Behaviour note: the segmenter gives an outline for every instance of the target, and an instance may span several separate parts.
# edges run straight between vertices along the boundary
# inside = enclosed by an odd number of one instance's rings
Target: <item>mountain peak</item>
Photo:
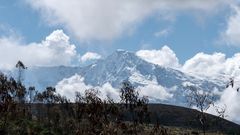
[[[124,55],[131,54],[135,54],[133,53],[122,49],[117,49],[113,54]]]
[[[111,63],[118,63],[118,64],[122,63],[122,64],[124,63],[130,66],[131,65],[135,63],[135,64],[141,61],[143,61],[142,59],[135,55],[135,53],[123,50],[119,50],[118,48],[118,50],[114,52],[104,60],[108,63],[110,62]]]
[[[121,49],[117,49],[116,52],[125,52],[127,50]]]

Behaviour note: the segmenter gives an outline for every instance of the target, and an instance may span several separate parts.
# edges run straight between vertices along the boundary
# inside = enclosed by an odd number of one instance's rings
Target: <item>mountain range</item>
[[[225,87],[226,79],[212,78],[209,77],[196,75],[181,71],[180,69],[176,69],[162,66],[147,62],[139,57],[134,53],[122,50],[118,50],[113,53],[107,57],[99,60],[87,66],[81,67],[62,66],[48,67],[31,67],[25,71],[24,82],[26,86],[35,86],[37,90],[41,91],[48,86],[57,86],[60,81],[62,85],[70,80],[77,76],[83,79],[80,82],[87,86],[98,87],[101,92],[101,86],[107,83],[114,89],[119,89],[122,82],[127,80],[131,82],[135,87],[141,89],[142,93],[149,97],[151,102],[156,102],[167,103],[177,105],[186,106],[186,100],[184,95],[186,94],[185,87],[187,85],[194,85],[198,87],[202,90],[212,92],[218,99],[218,92],[223,90]],[[16,75],[16,73],[11,73]],[[164,94],[166,95],[164,98]]]

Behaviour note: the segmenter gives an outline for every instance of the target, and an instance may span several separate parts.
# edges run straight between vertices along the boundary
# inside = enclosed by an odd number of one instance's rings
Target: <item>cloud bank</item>
[[[173,68],[177,68],[179,70],[196,75],[210,76],[217,77],[220,75],[228,77],[240,76],[240,68],[239,70],[240,65],[239,60],[240,62],[240,53],[237,53],[230,57],[228,59],[224,53],[216,52],[212,54],[207,54],[202,52],[198,53],[194,56],[186,61],[184,64],[180,64],[178,59],[174,51],[170,48],[167,46],[163,46],[161,49],[157,50],[140,50],[136,52],[136,55],[146,61],[155,64],[162,66]]]
[[[240,123],[240,116],[239,118],[240,110],[239,102],[240,100],[240,93],[236,91],[236,88],[227,88],[229,89],[225,89],[221,94],[220,100],[218,100],[215,104],[215,106],[222,108],[225,106],[226,106],[226,110],[225,115],[226,115],[226,119],[239,123]],[[213,115],[218,115],[215,110],[216,108],[212,106],[213,107],[209,108],[208,113],[215,114]]]
[[[150,99],[152,98],[157,99],[163,101],[168,100],[173,97],[173,94],[169,93],[166,89],[167,88],[162,87],[161,85],[155,84],[149,84],[145,86],[142,86],[138,87],[140,95],[141,96],[146,96],[150,98]]]
[[[136,52],[136,55],[145,60],[148,62],[163,66],[175,68],[179,68],[180,66],[179,61],[175,53],[167,46],[163,46],[160,50],[140,50]]]
[[[87,62],[88,61],[101,59],[102,57],[100,54],[92,52],[86,52],[80,59],[81,62]]]
[[[205,13],[209,15],[209,13],[214,14],[223,7],[228,6],[232,0],[183,0],[185,1],[173,0],[169,1],[169,0],[130,0],[100,0],[102,1],[94,0],[73,0],[69,1],[49,0],[25,0],[30,6],[41,14],[43,19],[50,25],[62,25],[74,34],[78,39],[82,41],[89,40],[110,40],[119,36],[126,33],[131,32],[134,27],[146,18],[154,15],[161,16],[161,18],[170,18],[179,12],[190,11],[190,13],[200,12],[201,14]]]
[[[193,57],[186,61],[184,65],[183,64],[182,69],[184,72],[188,72],[199,75],[212,76],[225,75],[229,77],[239,76],[240,74],[239,66],[240,66],[239,62],[240,58],[240,53],[237,53],[233,56],[229,58],[226,58],[226,55],[222,53],[204,54],[206,53],[198,53]]]
[[[21,60],[25,65],[30,66],[50,66],[67,65],[71,65],[73,59],[77,56],[76,52],[75,45],[70,43],[69,38],[62,30],[54,30],[50,35],[46,37],[46,39],[39,43],[31,43],[27,44],[23,43],[15,38],[9,37],[4,37],[0,38],[0,51],[1,49],[0,58],[0,69],[4,69],[11,70],[15,65],[18,60]]]
[[[226,44],[236,46],[240,46],[240,22],[239,24],[240,20],[240,7],[235,5],[233,7],[232,5],[233,12],[232,14],[227,21],[227,26],[226,30],[222,33],[222,37]]]
[[[112,87],[111,84],[107,83],[104,84],[104,85],[96,87],[89,85],[85,84],[84,82],[84,78],[77,74],[75,74],[75,75],[69,78],[66,78],[59,82],[58,83],[56,86],[56,92],[60,94],[67,97],[68,98],[72,101],[74,101],[75,97],[75,93],[78,92],[80,92],[83,96],[86,89],[94,88],[95,89],[100,90],[100,95],[99,95],[102,99],[106,99],[108,95],[110,97],[115,101],[119,101],[119,95],[118,90]]]
[[[86,89],[88,89],[93,88],[99,90],[100,92],[99,96],[103,99],[107,99],[107,97],[111,97],[115,102],[119,102],[120,100],[120,93],[119,89],[113,88],[111,84],[107,83],[106,83],[101,86],[93,87],[95,86],[88,85],[84,83],[84,78],[77,74],[75,74],[75,75],[69,78],[66,78],[61,81],[56,85],[56,89],[57,93],[58,93],[69,98],[72,101],[74,101],[75,95],[76,92],[80,92],[83,96]],[[145,96],[149,97],[150,99],[153,98],[164,101],[172,97],[173,95],[167,92],[165,88],[159,85],[155,84],[150,84],[148,85],[135,88],[139,91],[139,93],[140,97]]]

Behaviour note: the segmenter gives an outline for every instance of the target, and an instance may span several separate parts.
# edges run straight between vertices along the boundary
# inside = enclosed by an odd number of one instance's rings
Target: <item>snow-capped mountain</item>
[[[37,90],[41,90],[48,86],[57,86],[61,81],[61,84],[68,83],[69,79],[74,79],[73,76],[79,76],[84,79],[80,80],[87,86],[99,87],[100,91],[102,91],[100,87],[107,83],[111,85],[113,88],[118,89],[123,81],[128,80],[133,83],[135,87],[143,89],[143,94],[147,95],[155,102],[162,102],[174,104],[181,105],[185,103],[184,92],[184,84],[190,83],[198,86],[202,89],[208,91],[212,91],[223,90],[225,85],[224,81],[221,81],[204,77],[199,77],[191,75],[187,73],[181,72],[180,70],[164,67],[147,62],[137,56],[133,53],[126,51],[118,50],[112,54],[104,59],[99,60],[91,65],[84,67],[67,67],[63,66],[53,67],[33,67],[28,69],[25,73],[25,81],[24,81],[27,86],[36,86]],[[160,95],[163,93],[168,94],[168,98],[159,99],[159,98],[154,96],[158,91]],[[165,90],[164,91],[160,90],[155,92],[152,92],[160,88]]]
[[[122,50],[117,50],[112,54],[104,59],[101,59],[90,65],[82,67],[68,67],[64,66],[48,67],[31,67],[26,70],[24,74],[24,82],[27,87],[31,86],[35,86],[37,90],[41,91],[42,90],[49,86],[53,86],[57,88],[61,94],[71,97],[75,96],[74,95],[75,91],[84,91],[85,89],[93,87],[99,89],[105,96],[115,92],[115,97],[118,97],[118,91],[121,86],[122,82],[127,80],[131,82],[136,88],[141,90],[140,95],[147,95],[150,99],[151,102],[160,102],[172,104],[186,106],[186,100],[184,95],[186,91],[184,87],[187,84],[191,84],[197,86],[203,90],[213,92],[217,98],[220,91],[224,90],[227,78],[217,78],[211,77],[198,76],[184,72],[180,70],[153,64],[148,62],[144,60],[139,57],[134,53]],[[12,76],[16,76],[17,72],[4,72]]]

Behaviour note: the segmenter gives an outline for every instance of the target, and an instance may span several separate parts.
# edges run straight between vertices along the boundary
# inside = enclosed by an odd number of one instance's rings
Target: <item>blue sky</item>
[[[70,37],[70,42],[75,45],[77,54],[82,55],[87,52],[94,52],[106,57],[115,50],[120,48],[125,50],[134,51],[145,49],[149,50],[156,49],[160,49],[165,45],[171,48],[177,56],[181,64],[195,55],[200,52],[211,54],[215,52],[221,52],[230,57],[240,51],[238,43],[234,42],[234,46],[227,41],[222,41],[224,32],[228,29],[229,18],[237,14],[233,6],[238,7],[238,1],[225,2],[227,0],[221,0],[218,2],[211,0],[208,2],[204,1],[190,2],[186,1],[186,6],[178,6],[179,2],[176,1],[170,2],[163,1],[159,4],[157,0],[151,5],[144,6],[144,0],[138,3],[133,3],[126,1],[122,2],[110,3],[109,5],[120,7],[115,10],[120,11],[126,8],[120,8],[121,6],[126,7],[126,5],[133,5],[133,8],[137,7],[136,10],[129,10],[129,18],[119,19],[122,15],[117,18],[112,17],[111,11],[116,9],[107,7],[105,11],[101,14],[94,14],[104,9],[106,4],[99,4],[100,10],[96,8],[97,4],[88,3],[89,7],[79,10],[77,6],[72,8],[70,6],[62,7],[65,3],[72,3],[66,1],[59,4],[54,0],[47,1],[13,0],[0,0],[0,37],[12,37],[20,39],[19,44],[27,45],[31,43],[38,43],[42,41],[56,29],[61,29],[66,35]],[[108,28],[106,24],[120,25]],[[80,6],[87,3],[74,1]],[[154,7],[158,4],[160,5],[165,2],[164,6]],[[69,17],[72,13],[78,13],[73,17]],[[77,18],[87,18],[85,22]],[[165,8],[169,5],[176,9]],[[128,11],[123,11],[126,15],[128,18]],[[86,26],[89,27],[82,31]],[[108,33],[104,31],[110,31]],[[84,13],[86,9],[86,14]]]

